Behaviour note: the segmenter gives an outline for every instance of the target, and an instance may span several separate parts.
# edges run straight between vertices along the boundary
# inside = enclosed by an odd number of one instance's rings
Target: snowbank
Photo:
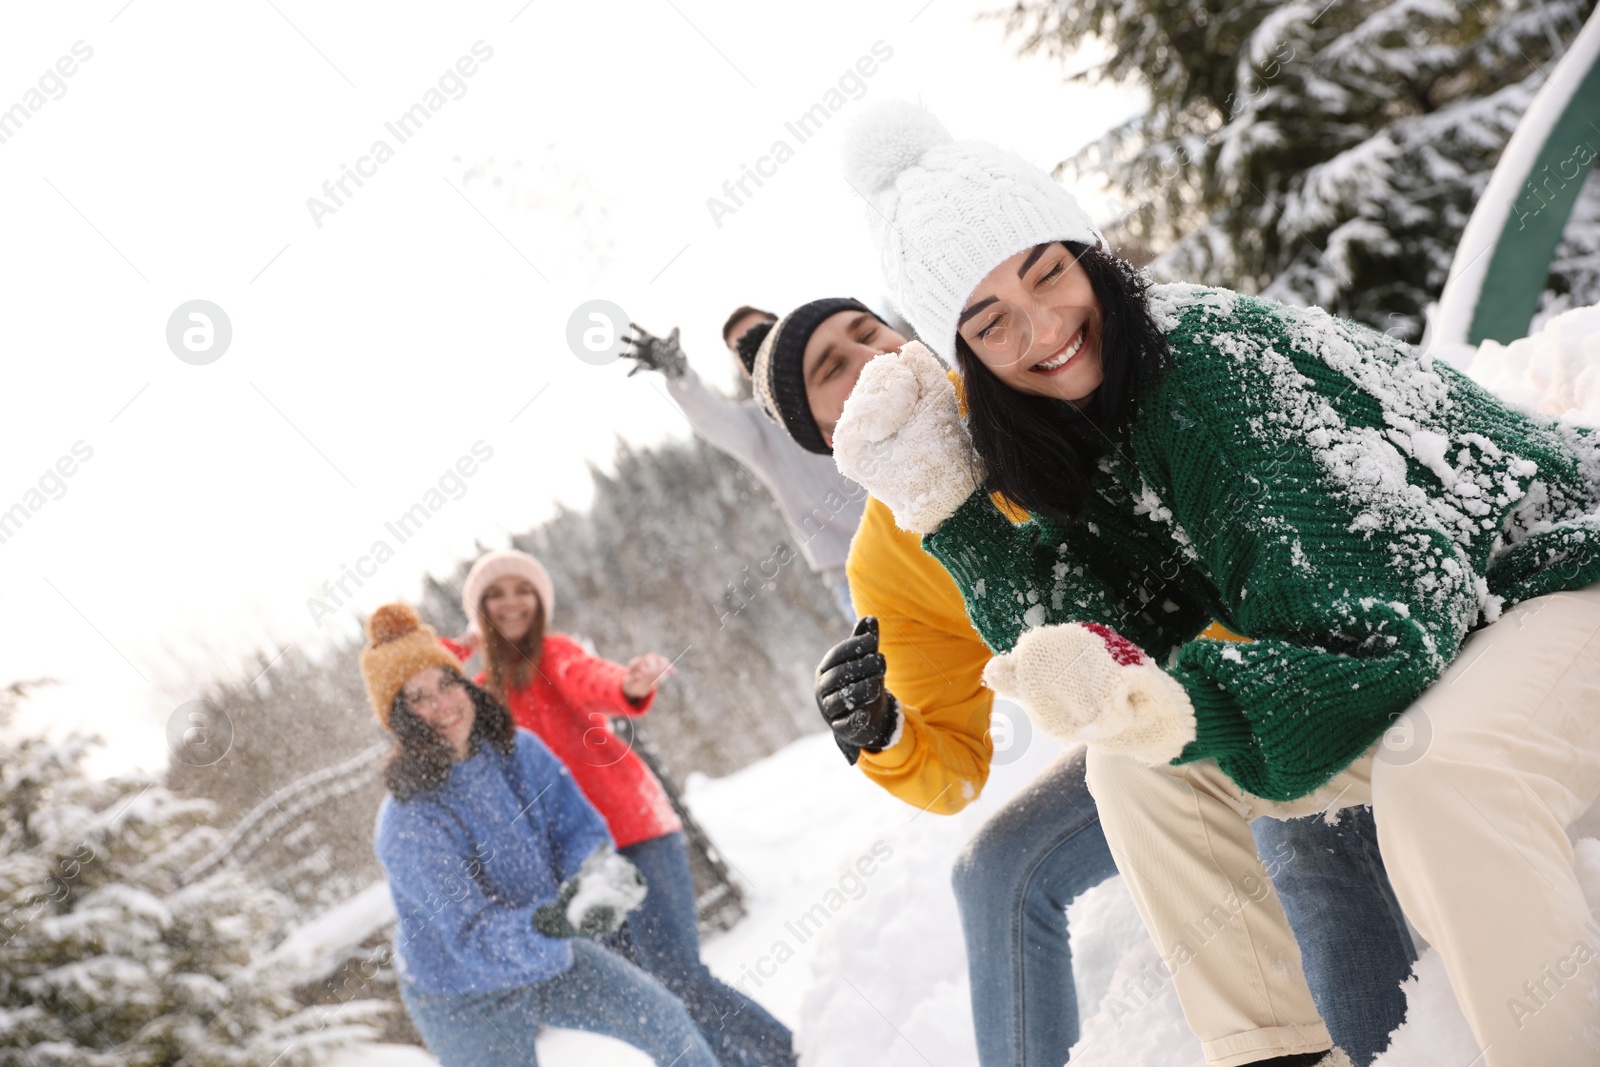
[[[324,1067],[438,1067],[438,1061],[424,1050],[415,1046],[399,1044],[372,1044],[346,1050],[332,1057]],[[561,1067],[561,1061],[556,1061],[555,1067]],[[643,1061],[648,1067],[648,1060]]]
[[[1600,425],[1600,305],[1569,310],[1550,319],[1538,333],[1503,345],[1492,340],[1481,343],[1467,366],[1467,373],[1482,385],[1515,405],[1591,425]]]
[[[312,981],[327,976],[370,936],[393,924],[396,917],[392,898],[386,881],[379,881],[297,929],[274,949],[263,964],[283,964],[303,973],[302,981]]]
[[[812,988],[802,1011],[799,1046],[807,1063],[829,1067],[958,1067],[976,1062],[962,943],[947,874],[962,834],[972,828],[961,817],[914,828],[896,838],[896,863],[887,892],[868,898],[824,933],[811,963]],[[1081,1038],[1072,1055],[1072,1067],[1205,1067],[1200,1048],[1184,1020],[1171,982],[1119,877],[1083,894],[1068,910],[1082,1024]],[[1454,998],[1437,952],[1429,947],[1407,985],[1408,1019],[1375,1067],[1433,1067],[1439,1063],[1471,1063],[1480,1053]],[[1591,906],[1600,914],[1600,841],[1585,838],[1577,843],[1578,867]],[[906,907],[905,893],[918,892],[917,907]],[[1016,782],[1002,779],[1001,790],[1015,790]],[[986,791],[987,809],[1000,800]]]
[[[890,797],[844,763],[828,737],[813,735],[726,779],[691,778],[686,800],[746,885],[751,914],[735,928],[704,945],[704,958],[716,975],[744,989],[795,1029],[804,1062],[812,1067],[968,1067],[976,1061],[964,951],[949,875],[955,857],[983,820],[1061,753],[1055,741],[1036,736],[1016,761],[996,768],[983,794],[968,811],[949,818],[922,813]],[[1068,910],[1082,1028],[1072,1067],[1202,1067],[1203,1059],[1121,879],[1113,879],[1079,897]],[[1407,988],[1410,1017],[1376,1067],[1406,1067],[1469,1062],[1478,1054],[1435,952],[1428,949]],[[648,1058],[617,1041],[568,1031],[549,1031],[538,1039],[539,1061],[549,1067],[648,1067]],[[344,1054],[333,1067],[432,1067],[427,1053],[401,1046],[372,1046]],[[1578,864],[1591,904],[1600,912],[1600,840],[1581,840],[1577,846]],[[352,907],[349,917],[376,913]]]

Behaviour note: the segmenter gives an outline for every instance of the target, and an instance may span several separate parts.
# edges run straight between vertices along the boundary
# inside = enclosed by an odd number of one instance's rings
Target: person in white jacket
[[[752,472],[771,493],[802,556],[833,593],[842,613],[852,624],[856,619],[844,570],[850,543],[863,513],[867,493],[858,485],[838,472],[830,456],[811,452],[796,443],[784,426],[767,417],[754,399],[731,400],[710,389],[690,367],[679,345],[677,328],[660,338],[634,324],[623,355],[636,361],[639,369],[657,370],[664,376],[668,392],[700,436]],[[884,326],[877,315],[855,300],[832,298],[812,302],[785,316],[796,336],[827,343],[834,332],[840,344],[872,344],[871,329]],[[743,306],[732,314],[723,330],[724,341],[739,359],[740,374],[748,381],[758,346],[772,326],[761,310]]]

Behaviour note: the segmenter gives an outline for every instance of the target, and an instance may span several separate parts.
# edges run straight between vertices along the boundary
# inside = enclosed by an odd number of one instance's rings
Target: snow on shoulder
[[[1164,283],[1152,286],[1149,291],[1148,304],[1154,322],[1163,333],[1169,333],[1176,329],[1186,316],[1195,313],[1197,308],[1204,319],[1228,320],[1233,317],[1240,295],[1233,291],[1188,283]]]

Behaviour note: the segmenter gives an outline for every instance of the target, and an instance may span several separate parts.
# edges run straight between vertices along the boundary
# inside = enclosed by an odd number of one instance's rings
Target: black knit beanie
[[[842,311],[853,310],[876,314],[860,301],[849,298],[825,298],[805,304],[777,321],[761,343],[752,370],[754,393],[767,414],[782,423],[795,441],[810,452],[831,456],[832,451],[811,413],[804,380],[803,363],[805,348],[813,332],[826,319]]]
[[[774,320],[767,320],[755,324],[746,330],[736,342],[736,354],[748,374],[753,374],[754,364],[761,344],[774,325]]]

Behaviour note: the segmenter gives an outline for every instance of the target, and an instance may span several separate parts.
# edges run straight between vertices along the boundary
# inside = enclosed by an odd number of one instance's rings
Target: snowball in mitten
[[[556,900],[536,908],[533,918],[534,928],[547,936],[564,938],[605,936],[620,928],[627,914],[643,902],[648,890],[645,878],[631,862],[603,844],[595,849],[582,863],[578,872],[560,886]]]
[[[919,533],[933,532],[970,497],[982,481],[981,466],[960,416],[958,401],[943,364],[920,342],[910,342],[898,352],[876,356],[862,370],[833,434],[833,450],[839,471],[859,483],[891,509],[900,528]]]
[[[984,670],[985,685],[1020,704],[1043,730],[1063,741],[1081,741],[1132,756],[1151,766],[1172,761],[1195,736],[1195,719],[1191,703],[1181,684],[1156,665],[1139,647],[1103,625],[1072,623],[1043,626],[1024,632],[1011,652],[993,658]]]

